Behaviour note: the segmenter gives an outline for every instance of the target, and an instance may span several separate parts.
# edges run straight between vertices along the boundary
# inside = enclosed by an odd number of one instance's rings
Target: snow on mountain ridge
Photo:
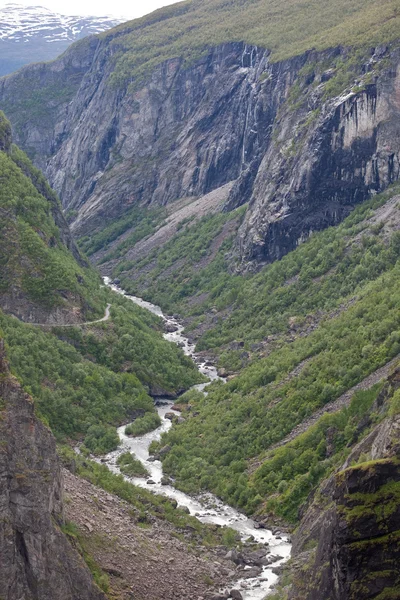
[[[48,43],[58,41],[73,42],[87,35],[99,33],[120,23],[125,19],[109,16],[68,16],[59,14],[41,6],[24,6],[13,3],[0,8],[0,40],[12,42],[25,42],[33,41],[33,38],[40,38]]]

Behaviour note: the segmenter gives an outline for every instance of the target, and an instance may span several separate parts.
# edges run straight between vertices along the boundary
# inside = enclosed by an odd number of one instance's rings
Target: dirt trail
[[[26,324],[31,325],[43,327],[73,327],[77,326],[90,325],[102,322],[109,320],[110,316],[110,310],[111,304],[109,303],[106,308],[104,316],[101,318],[93,321],[89,321],[81,323],[60,324],[52,323],[48,324],[40,323],[33,323],[25,322]]]

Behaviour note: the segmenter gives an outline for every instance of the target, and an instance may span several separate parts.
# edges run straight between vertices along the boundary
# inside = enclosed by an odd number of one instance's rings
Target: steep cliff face
[[[227,44],[213,50],[193,67],[185,70],[182,58],[167,61],[154,71],[147,85],[133,94],[127,86],[117,90],[110,87],[108,80],[113,68],[108,45],[103,42],[99,46],[72,102],[54,125],[53,137],[43,145],[44,135],[38,129],[36,137],[41,141],[36,145],[17,133],[19,142],[24,147],[34,146],[36,153],[47,159],[46,173],[63,200],[64,208],[80,211],[72,228],[78,233],[89,231],[105,216],[118,215],[135,203],[164,204],[186,196],[200,196],[237,178],[242,170],[242,164],[250,161],[260,145],[266,145],[265,134],[277,110],[277,99],[272,99],[268,104],[258,103],[256,111],[260,134],[251,131],[254,111],[249,100],[266,63],[268,53],[242,44]],[[18,75],[2,81],[1,102],[7,107],[19,79]],[[65,79],[69,74],[69,68],[60,63]],[[29,120],[24,125],[25,132],[31,128]],[[16,112],[10,108],[9,113],[12,121]]]
[[[399,538],[400,534],[400,419],[398,414],[387,418],[354,448],[341,470],[322,484],[315,495],[314,499],[304,516],[294,538],[293,551],[294,562],[297,566],[293,579],[293,587],[289,595],[291,599],[301,598],[305,600],[350,600],[376,598],[398,598],[400,580],[397,566],[400,556]],[[378,398],[375,410],[380,410],[387,397],[400,387],[400,374],[398,368],[391,377]]]
[[[399,175],[399,149],[398,52],[382,46],[354,57],[347,49],[308,53],[282,62],[270,62],[268,50],[240,43],[222,44],[187,68],[182,58],[170,59],[155,68],[142,87],[126,82],[117,87],[109,84],[118,51],[118,33],[115,38],[93,39],[74,47],[55,63],[30,67],[0,81],[0,105],[6,108],[13,124],[18,143],[32,154],[60,195],[65,209],[70,211],[73,219],[72,227],[77,235],[91,233],[136,204],[163,205],[185,197],[200,197],[233,181],[225,202],[226,211],[250,201],[247,216],[238,236],[234,257],[245,269],[249,262],[269,262],[284,255],[314,231],[336,223],[343,219],[354,205],[397,179]],[[32,110],[32,102],[41,104]]]
[[[92,581],[91,576],[78,553],[73,549],[61,531],[60,526],[63,522],[63,483],[55,446],[55,441],[49,430],[35,417],[32,399],[22,391],[16,379],[10,375],[4,353],[4,345],[0,339],[0,508],[1,512],[0,533],[0,596],[12,600],[102,600],[106,598]]]
[[[322,65],[309,63],[305,74],[297,79],[298,98],[293,99],[285,104],[284,110],[274,125],[273,140],[261,162],[251,194],[250,207],[239,235],[238,246],[241,259],[268,262],[278,259],[315,231],[340,222],[349,212],[353,206],[397,180],[399,176],[399,146],[398,53],[393,53],[390,58],[384,49],[377,49],[360,70],[368,72],[353,80],[353,92],[349,87],[343,95],[325,100],[327,85],[324,80],[334,76],[334,71],[318,72]],[[391,67],[383,68],[383,56]]]

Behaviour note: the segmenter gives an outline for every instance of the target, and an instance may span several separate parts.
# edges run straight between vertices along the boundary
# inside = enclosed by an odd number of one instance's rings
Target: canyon
[[[0,338],[0,425],[2,429],[2,504],[5,516],[0,543],[0,597],[39,599],[162,598],[261,598],[267,593],[274,600],[385,600],[399,597],[400,582],[397,571],[399,526],[400,187],[399,70],[398,15],[392,3],[321,1],[317,6],[297,0],[277,9],[267,0],[236,2],[183,2],[74,44],[55,61],[30,65],[0,80],[0,118]],[[148,478],[122,477],[119,459],[128,451],[148,472]],[[292,557],[285,563],[289,550],[287,531],[292,534]],[[267,540],[279,555],[268,558]]]

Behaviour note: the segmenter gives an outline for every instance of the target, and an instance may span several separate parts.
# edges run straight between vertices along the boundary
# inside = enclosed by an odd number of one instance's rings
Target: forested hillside
[[[247,278],[229,276],[225,262],[225,247],[204,267],[185,256],[185,268],[152,271],[151,295],[162,302],[164,290],[174,288],[172,309],[181,311],[201,332],[201,320],[205,329],[197,348],[215,352],[230,381],[226,385],[215,384],[206,397],[189,393],[187,401],[191,407],[184,424],[177,426],[162,441],[173,448],[164,459],[164,468],[176,477],[183,489],[193,491],[208,487],[226,499],[248,510],[279,516],[294,524],[300,516],[299,510],[316,484],[344,458],[348,448],[369,431],[364,422],[374,423],[369,411],[379,390],[369,376],[400,354],[398,301],[400,288],[399,265],[399,197],[395,188],[363,204],[341,225],[318,234],[278,262]],[[210,226],[210,220],[201,227],[188,225],[164,252],[181,262],[176,252],[185,237],[200,242]],[[364,392],[346,392],[365,380]],[[322,418],[312,420],[309,430],[307,423],[314,413]],[[295,429],[304,435],[286,437]],[[375,378],[377,382],[385,375],[380,371]],[[322,416],[324,409],[335,414]]]
[[[24,153],[12,144],[10,125],[2,113],[0,119],[0,202],[1,220],[0,253],[1,267],[0,306],[0,327],[4,336],[12,369],[36,403],[36,410],[49,425],[60,441],[83,439],[87,447],[95,453],[107,452],[118,445],[116,426],[146,412],[154,414],[154,404],[149,394],[174,396],[202,379],[192,362],[174,345],[163,340],[161,323],[159,319],[104,287],[98,274],[80,254],[70,234],[56,196],[41,173],[34,167]],[[110,318],[101,321],[107,304],[110,308]]]

